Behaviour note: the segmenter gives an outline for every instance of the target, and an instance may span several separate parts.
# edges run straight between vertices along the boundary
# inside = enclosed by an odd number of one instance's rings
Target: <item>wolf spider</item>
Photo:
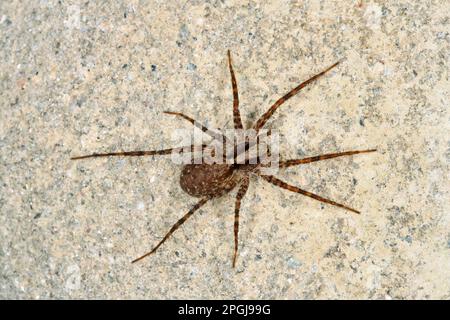
[[[184,165],[180,177],[180,186],[187,194],[200,199],[184,216],[175,223],[160,242],[149,252],[132,261],[134,263],[152,254],[187,220],[210,199],[218,197],[228,193],[239,185],[235,202],[234,225],[234,251],[232,264],[235,268],[238,248],[239,215],[241,202],[249,187],[249,174],[255,174],[270,183],[283,189],[304,195],[313,199],[345,209],[360,214],[357,210],[289,184],[271,175],[261,174],[261,159],[257,158],[257,164],[249,164],[248,160],[244,164],[234,163],[208,164],[204,163],[198,164],[193,163]],[[261,130],[272,115],[283,103],[295,95],[303,88],[337,66],[338,61],[326,69],[300,84],[276,101],[256,122],[252,127],[257,133]],[[174,148],[150,151],[138,151],[103,153],[98,153],[70,158],[74,160],[97,157],[122,156],[143,156],[166,155],[175,152],[193,152],[199,149],[203,150],[205,145],[197,146],[193,144],[182,148]],[[373,152],[377,149],[369,149],[325,154],[299,159],[284,160],[279,162],[279,168],[284,168],[338,157]],[[244,129],[239,110],[239,97],[236,79],[232,65],[230,50],[227,54],[233,94],[233,117],[235,130]],[[216,139],[223,139],[223,135],[202,125],[195,120],[181,113],[165,111],[164,113],[177,116],[183,118],[199,128],[205,133]],[[247,151],[250,147],[247,141],[243,150]]]

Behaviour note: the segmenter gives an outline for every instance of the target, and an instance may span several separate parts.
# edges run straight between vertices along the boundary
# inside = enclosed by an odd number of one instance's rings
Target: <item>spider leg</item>
[[[180,219],[175,223],[164,237],[151,251],[132,261],[132,263],[134,263],[152,254],[172,235],[173,231],[174,232],[196,211],[202,206],[210,199],[206,198],[203,198],[205,199],[200,200],[195,206],[190,209],[188,213],[187,213]]]
[[[198,146],[192,145],[190,146],[180,147],[160,150],[144,151],[132,151],[124,152],[102,153],[95,153],[88,155],[73,157],[69,159],[73,160],[77,160],[81,159],[97,157],[118,156],[142,156],[165,155],[170,154],[173,152],[177,152],[181,153],[185,149],[190,148],[190,152],[194,152],[197,148],[202,150],[207,146],[205,145]]]
[[[235,267],[236,260],[237,256],[238,247],[238,243],[239,221],[239,215],[241,203],[242,198],[244,197],[248,189],[250,181],[249,180],[249,175],[247,174],[242,178],[242,183],[239,189],[236,197],[235,208],[234,229],[234,253],[232,266]]]
[[[237,158],[243,153],[246,153],[252,148],[256,145],[259,145],[260,140],[259,136],[260,135],[256,136],[256,139],[252,139],[249,142],[247,138],[245,142],[238,143],[240,144],[235,144],[234,150],[232,150],[226,155],[226,159],[227,159],[231,158],[234,154],[234,161],[236,162]],[[267,153],[270,157],[271,152],[270,154],[269,146],[267,146]],[[269,129],[267,133],[267,137],[271,135],[271,129]],[[246,155],[246,162],[248,159],[248,155]],[[257,160],[259,163],[259,157],[258,155]]]
[[[178,112],[164,111],[164,113],[181,117],[190,122],[196,127],[203,131],[205,133],[217,140],[222,141],[226,139],[226,137],[222,134],[216,131],[210,129],[204,126],[203,125],[192,118],[182,113]]]
[[[243,126],[240,114],[239,107],[239,98],[237,84],[236,79],[232,65],[230,49],[227,53],[228,55],[228,61],[231,78],[233,94],[233,110],[234,128],[237,129],[243,129]]]
[[[328,199],[322,197],[294,186],[290,185],[283,181],[276,178],[276,177],[269,175],[260,175],[261,177],[270,183],[284,189],[301,194],[322,202],[336,206],[340,207],[358,214],[360,214],[360,212],[356,210]]]
[[[300,84],[282,97],[275,102],[269,109],[269,110],[260,117],[254,126],[254,130],[259,131],[265,124],[277,109],[281,105],[290,98],[297,94],[301,89],[321,76],[339,64],[339,61],[323,71],[315,75],[309,79]]]
[[[371,149],[369,150],[347,151],[346,152],[334,153],[326,154],[300,159],[294,159],[282,161],[280,161],[279,166],[281,168],[285,168],[301,164],[304,164],[323,160],[328,159],[344,156],[348,156],[356,154],[364,153],[368,153],[378,151],[375,149]]]

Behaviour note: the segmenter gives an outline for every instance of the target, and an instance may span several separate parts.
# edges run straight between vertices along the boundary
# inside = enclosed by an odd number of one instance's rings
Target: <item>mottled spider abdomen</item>
[[[225,164],[206,164],[190,164],[184,166],[180,176],[180,184],[183,190],[190,195],[196,197],[216,197],[228,192],[234,188],[237,182],[234,175],[235,171],[232,166]]]

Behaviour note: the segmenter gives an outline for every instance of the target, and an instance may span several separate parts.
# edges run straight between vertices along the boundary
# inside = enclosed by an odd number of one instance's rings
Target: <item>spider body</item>
[[[212,198],[221,196],[227,193],[233,189],[239,181],[234,168],[232,165],[224,164],[210,164],[203,163],[199,164],[188,164],[183,167],[180,176],[180,186],[186,193],[194,197],[200,198],[207,197]]]
[[[314,199],[358,214],[357,210],[289,184],[272,175],[268,175],[261,170],[264,166],[261,158],[257,157],[256,163],[248,161],[242,164],[215,163],[209,164],[203,162],[199,164],[193,163],[184,165],[181,172],[179,182],[183,191],[192,196],[200,199],[190,210],[175,223],[163,238],[151,251],[132,261],[134,263],[152,254],[187,220],[201,207],[210,200],[224,195],[238,187],[235,203],[234,214],[234,252],[232,262],[233,268],[236,262],[238,247],[239,217],[241,202],[247,191],[249,186],[251,174],[263,179],[271,184],[286,190],[307,196]],[[258,133],[277,109],[287,100],[294,96],[304,87],[314,81],[339,64],[338,62],[298,85],[274,103],[256,122],[251,128]],[[117,152],[86,155],[70,158],[74,160],[97,157],[122,156],[145,156],[166,155],[176,152],[193,152],[199,149],[203,150],[206,146],[189,145],[183,148],[173,148],[161,150]],[[278,168],[285,168],[343,156],[347,156],[376,151],[375,149],[365,150],[349,151],[325,154],[306,158],[285,160],[278,163]],[[233,117],[235,131],[244,129],[240,116],[237,84],[232,65],[230,52],[228,50],[228,61],[233,93]],[[166,111],[165,113],[178,116],[188,121],[218,141],[225,142],[225,136],[202,125],[190,117],[178,112],[172,112]],[[244,151],[246,152],[252,145],[246,141]],[[234,154],[232,159],[236,159],[239,154]],[[234,150],[239,148],[235,143]],[[229,159],[228,153],[225,159]]]

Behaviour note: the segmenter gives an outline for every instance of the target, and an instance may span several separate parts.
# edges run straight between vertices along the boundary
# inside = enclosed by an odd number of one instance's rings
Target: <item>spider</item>
[[[134,263],[156,252],[159,247],[185,222],[200,208],[211,199],[225,195],[238,186],[235,202],[234,217],[234,251],[232,261],[232,268],[236,266],[238,247],[239,217],[241,202],[249,187],[251,173],[276,186],[314,199],[327,204],[333,205],[358,214],[357,210],[289,184],[273,176],[261,173],[262,161],[258,158],[255,165],[246,160],[243,164],[214,163],[210,164],[202,163],[189,163],[184,165],[182,169],[179,182],[181,187],[187,194],[200,199],[189,211],[174,224],[160,242],[150,251],[132,261]],[[278,108],[289,99],[297,94],[300,90],[320,77],[338,65],[339,61],[300,84],[276,101],[251,127],[258,133]],[[74,157],[70,159],[75,160],[98,157],[121,156],[144,156],[167,155],[173,152],[193,152],[199,149],[203,150],[205,145],[192,145],[181,148],[176,148],[148,151],[137,151],[102,153],[95,153],[88,155]],[[377,149],[369,149],[325,154],[304,158],[279,161],[279,169],[338,157],[373,152]],[[236,78],[234,73],[230,51],[228,50],[227,54],[233,95],[233,112],[234,130],[244,129],[239,111],[239,97]],[[164,113],[181,117],[211,136],[215,138],[224,138],[221,134],[204,126],[185,114],[178,112],[164,111]],[[246,140],[245,151],[249,149],[249,144]]]

